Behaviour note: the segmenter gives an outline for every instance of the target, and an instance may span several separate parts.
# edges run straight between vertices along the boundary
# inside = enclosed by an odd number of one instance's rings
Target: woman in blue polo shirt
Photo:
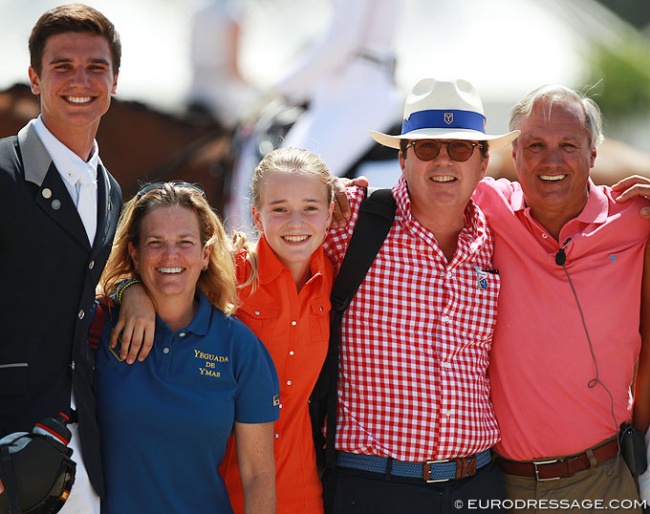
[[[125,207],[117,231],[113,250],[101,280],[107,295],[114,291],[118,282],[130,276],[141,281],[155,304],[157,317],[154,347],[147,360],[128,365],[109,344],[113,321],[107,322],[97,351],[96,388],[107,494],[102,503],[103,514],[179,513],[232,513],[224,483],[218,472],[230,434],[236,433],[247,508],[253,513],[275,513],[275,488],[273,452],[273,423],[278,417],[278,382],[271,358],[261,343],[245,325],[229,315],[236,307],[237,296],[231,251],[223,227],[198,187],[183,182],[146,185]],[[115,308],[110,317],[117,320]]]

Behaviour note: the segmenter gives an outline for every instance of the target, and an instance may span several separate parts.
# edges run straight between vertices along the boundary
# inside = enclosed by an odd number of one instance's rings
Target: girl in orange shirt
[[[308,406],[308,401],[327,353],[329,330],[330,295],[334,273],[332,263],[324,256],[322,245],[332,218],[333,204],[333,178],[323,160],[306,150],[284,148],[269,153],[256,168],[252,182],[252,215],[261,238],[254,246],[246,242],[245,234],[235,233],[237,272],[240,285],[238,317],[262,340],[272,356],[280,381],[280,418],[275,424],[275,451],[277,506],[277,514],[323,514],[321,483],[318,474]],[[243,493],[238,471],[234,443],[231,439],[221,470],[236,514],[243,514]]]

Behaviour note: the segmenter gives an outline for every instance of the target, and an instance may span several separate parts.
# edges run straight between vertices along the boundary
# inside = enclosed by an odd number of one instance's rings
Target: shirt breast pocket
[[[497,315],[498,298],[500,291],[501,279],[498,273],[485,272],[478,275],[476,287],[472,288],[467,295],[464,302],[460,300],[458,303],[461,307],[462,314],[458,318],[466,321],[462,325],[466,331],[465,336],[468,341],[472,341],[476,344],[484,344],[491,345],[493,331],[496,323]]]
[[[310,305],[310,325],[311,335],[313,342],[329,341],[330,325],[330,317],[331,305],[328,297],[322,297],[311,300]]]
[[[275,304],[256,302],[250,302],[248,301],[238,309],[236,316],[244,323],[255,332],[267,330],[272,327],[280,316],[280,308]]]

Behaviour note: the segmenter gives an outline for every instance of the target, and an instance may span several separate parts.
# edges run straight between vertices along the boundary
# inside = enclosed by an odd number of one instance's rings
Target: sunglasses
[[[164,189],[167,184],[171,184],[175,188],[188,188],[196,191],[201,194],[202,198],[206,198],[206,194],[202,188],[195,184],[190,183],[182,181],[173,181],[169,182],[158,182],[147,184],[141,187],[137,194],[137,198],[140,199],[144,195],[149,192],[155,190]]]
[[[411,145],[417,158],[423,161],[431,161],[439,156],[442,145],[446,145],[448,154],[451,159],[458,162],[465,162],[471,157],[476,147],[484,148],[483,143],[477,143],[461,140],[456,140],[445,142],[434,140],[416,140],[408,143],[407,148]]]

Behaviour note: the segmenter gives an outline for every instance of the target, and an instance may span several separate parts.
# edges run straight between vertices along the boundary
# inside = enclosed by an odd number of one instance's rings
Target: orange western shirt
[[[310,263],[311,278],[299,293],[290,272],[278,259],[262,235],[257,247],[259,281],[255,290],[250,286],[240,291],[241,305],[236,315],[264,342],[272,357],[280,380],[280,418],[275,424],[275,450],[277,505],[277,514],[323,514],[321,481],[318,476],[308,406],[308,401],[326,356],[329,336],[330,295],[334,274],[333,266],[320,248],[312,255]],[[234,442],[232,437],[221,469],[235,513],[243,514],[243,492],[239,475]],[[238,279],[242,284],[250,275],[251,270],[243,251],[237,258]]]

